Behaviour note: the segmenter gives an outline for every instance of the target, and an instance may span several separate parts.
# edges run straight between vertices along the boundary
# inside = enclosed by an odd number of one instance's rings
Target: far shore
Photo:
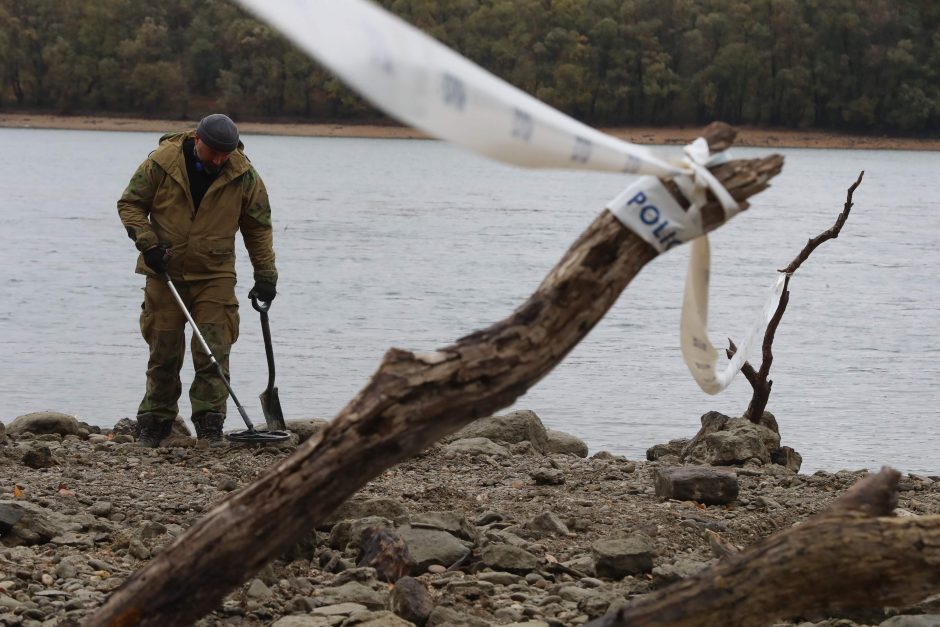
[[[738,127],[739,135],[734,145],[767,148],[867,149],[940,151],[940,138],[926,138],[847,134],[814,130]],[[195,127],[196,120],[191,121],[78,115],[74,116],[0,112],[0,127],[19,128],[149,132],[160,133]],[[247,122],[238,122],[241,133],[249,134],[324,137],[339,137],[403,139],[427,138],[426,134],[412,128],[389,124]],[[631,143],[657,145],[683,145],[697,138],[701,129],[691,128],[622,127],[601,129]]]

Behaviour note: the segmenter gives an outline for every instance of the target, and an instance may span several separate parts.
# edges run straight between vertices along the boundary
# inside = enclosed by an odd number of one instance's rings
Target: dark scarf
[[[191,138],[184,141],[182,149],[186,164],[186,168],[190,185],[190,190],[194,207],[197,211],[205,194],[212,183],[218,175],[218,172],[214,174],[209,173],[195,155],[195,140]]]

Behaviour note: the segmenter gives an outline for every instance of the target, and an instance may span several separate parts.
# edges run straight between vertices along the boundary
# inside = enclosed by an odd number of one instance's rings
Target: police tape
[[[710,247],[706,236],[693,240],[690,249],[689,269],[687,273],[680,324],[680,343],[683,359],[700,388],[708,394],[717,394],[728,386],[756,346],[774,313],[783,291],[786,275],[780,273],[772,286],[754,323],[743,332],[736,352],[722,369],[718,367],[719,354],[710,341],[707,334],[707,319],[710,255]]]
[[[728,152],[709,156],[706,142],[700,138],[687,147],[688,162],[695,164],[696,176],[704,179],[696,185],[692,177],[677,177],[673,179],[691,205],[684,210],[658,177],[642,176],[605,206],[624,225],[661,253],[685,242],[691,242],[689,261],[680,320],[680,346],[684,361],[697,384],[706,393],[717,394],[730,384],[756,346],[759,334],[766,328],[782,292],[785,278],[782,274],[774,283],[754,323],[746,329],[735,354],[723,368],[718,366],[719,355],[707,335],[708,295],[710,268],[710,245],[702,223],[701,210],[706,201],[705,186],[710,187],[722,205],[726,221],[739,212],[739,205],[721,185],[705,179],[712,176],[706,168],[729,159]]]
[[[684,308],[680,333],[684,358],[698,384],[712,395],[727,385],[734,376],[715,372],[717,353],[706,338],[708,254],[700,214],[708,188],[720,200],[728,219],[739,210],[736,202],[706,168],[724,156],[710,156],[704,138],[685,147],[685,156],[671,161],[660,158],[650,150],[600,132],[560,112],[493,75],[397,17],[367,0],[237,0],[240,4],[285,35],[373,105],[402,122],[474,152],[502,162],[525,167],[604,171],[646,175],[607,205],[624,224],[661,252],[693,239],[706,247],[705,255],[693,244],[688,281],[693,281],[694,304]],[[656,177],[671,177],[691,204],[688,210],[682,210]],[[742,364],[750,344],[743,344],[738,352]]]

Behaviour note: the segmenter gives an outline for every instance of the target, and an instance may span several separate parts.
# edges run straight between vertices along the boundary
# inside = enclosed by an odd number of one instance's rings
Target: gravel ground
[[[664,500],[656,496],[653,475],[660,462],[634,461],[601,452],[590,457],[540,453],[527,441],[508,446],[511,455],[460,453],[442,444],[389,470],[366,486],[335,517],[346,522],[326,524],[233,592],[198,625],[273,625],[284,627],[351,625],[582,625],[631,599],[682,578],[717,559],[722,546],[745,547],[819,512],[866,472],[798,474],[775,465],[737,467],[739,497],[731,504],[708,506],[692,501]],[[130,435],[89,433],[87,427],[75,435],[20,433],[0,437],[0,510],[26,512],[18,523],[4,528],[0,515],[0,625],[46,626],[82,622],[125,579],[217,503],[292,452],[293,448],[209,447],[183,436],[158,449],[141,448]],[[401,585],[390,586],[373,567],[358,566],[360,529],[381,522],[405,539],[418,566]],[[898,618],[922,621],[910,625],[940,625],[940,597],[913,608],[842,617],[801,617],[789,623],[826,626],[885,625],[903,627]],[[901,515],[940,514],[940,477],[903,476],[897,512]],[[612,575],[600,567],[597,546],[613,538],[633,538],[649,562]]]

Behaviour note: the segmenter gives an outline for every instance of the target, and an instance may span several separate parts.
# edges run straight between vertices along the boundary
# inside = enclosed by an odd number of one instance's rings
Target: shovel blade
[[[260,399],[263,413],[269,431],[286,431],[286,426],[279,399],[277,387],[272,387],[261,393],[259,397]]]

